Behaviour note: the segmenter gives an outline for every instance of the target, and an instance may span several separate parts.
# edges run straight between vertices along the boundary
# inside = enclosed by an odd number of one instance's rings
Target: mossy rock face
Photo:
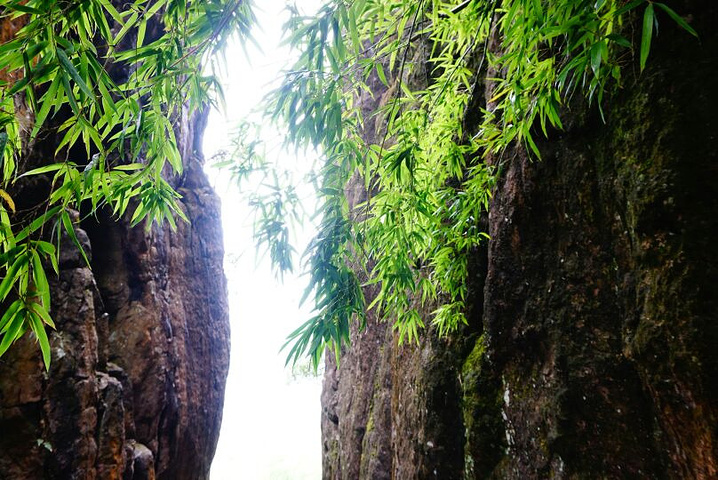
[[[624,85],[603,105],[605,124],[596,110],[575,99],[566,111],[565,130],[540,143],[542,161],[531,160],[519,147],[489,161],[502,165],[486,223],[491,238],[486,251],[477,252],[470,287],[470,328],[456,337],[438,340],[427,334],[418,345],[396,349],[393,335],[383,332],[382,349],[365,347],[371,335],[353,344],[354,354],[365,352],[385,375],[366,380],[361,372],[343,364],[340,373],[347,385],[371,380],[372,411],[386,413],[361,420],[374,439],[365,438],[363,449],[380,444],[389,451],[385,468],[397,478],[593,479],[598,478],[718,478],[718,355],[714,354],[718,339],[718,248],[713,244],[718,236],[718,29],[718,3],[707,0],[682,1],[681,10],[701,34],[700,43],[661,16],[661,31],[653,45],[648,68],[640,74],[625,70]],[[377,400],[391,406],[377,410]]]
[[[499,478],[712,478],[718,475],[718,444],[716,396],[718,321],[714,287],[718,279],[718,250],[712,243],[718,233],[718,178],[716,141],[718,101],[718,36],[711,25],[718,21],[718,6],[709,2],[685,2],[702,16],[694,25],[705,32],[700,45],[675,26],[666,24],[653,48],[648,68],[638,77],[632,78],[604,105],[606,124],[596,115],[570,110],[576,119],[562,135],[541,143],[542,161],[533,163],[518,149],[504,168],[491,209],[489,261],[485,303],[487,354],[500,373],[505,391],[503,408],[509,451],[495,472]]]
[[[473,349],[463,364],[461,376],[463,391],[462,406],[466,440],[464,449],[465,453],[464,477],[468,479],[475,479],[487,478],[500,460],[506,448],[504,427],[501,415],[502,402],[501,385],[490,373],[490,367],[487,363],[485,338],[481,336],[476,341]]]

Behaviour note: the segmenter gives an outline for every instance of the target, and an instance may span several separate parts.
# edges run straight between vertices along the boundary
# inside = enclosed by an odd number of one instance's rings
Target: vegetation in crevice
[[[645,67],[659,18],[675,22],[688,34],[697,35],[690,25],[668,5],[654,1],[512,0],[469,0],[461,3],[442,1],[369,0],[354,2],[330,1],[314,16],[305,16],[295,9],[286,29],[289,43],[299,51],[299,57],[269,101],[273,119],[288,128],[289,145],[319,147],[324,157],[319,186],[321,225],[305,256],[305,268],[310,280],[306,295],[312,295],[318,313],[290,335],[290,361],[307,352],[317,361],[327,345],[338,354],[342,344],[348,342],[351,322],[362,322],[365,310],[376,309],[381,317],[392,320],[400,341],[416,339],[426,320],[419,312],[421,306],[438,305],[430,319],[441,336],[466,323],[468,256],[486,237],[478,218],[486,210],[505,148],[518,144],[540,159],[536,137],[562,129],[561,112],[576,94],[601,109],[606,94],[621,86],[623,69],[637,63],[641,70]],[[357,175],[363,179],[367,199],[360,205],[348,205],[345,192],[348,182]],[[365,265],[363,275],[380,290],[367,306],[352,265]],[[386,86],[377,110],[366,109],[361,99],[371,97],[379,81]],[[469,115],[478,123],[465,131]],[[417,62],[412,52],[425,49]],[[631,27],[637,23],[641,25],[634,35]],[[413,81],[418,74],[426,81]],[[476,101],[488,91],[485,101]]]
[[[7,305],[0,320],[0,356],[27,331],[32,331],[39,342],[45,364],[49,369],[50,347],[45,325],[54,328],[46,269],[52,269],[57,275],[61,241],[65,234],[88,261],[75,233],[78,212],[108,208],[116,218],[127,213],[133,225],[167,222],[175,228],[175,216],[187,220],[169,177],[181,175],[184,167],[178,143],[180,117],[189,118],[207,103],[215,103],[221,93],[214,77],[203,73],[202,64],[234,34],[246,39],[254,17],[248,2],[240,0],[214,1],[137,0],[120,4],[106,0],[75,2],[3,0],[0,4],[0,21],[7,32],[0,49],[0,148],[2,169],[0,183],[0,267],[5,272],[0,287],[0,301]],[[44,197],[29,203],[28,185],[43,185]]]

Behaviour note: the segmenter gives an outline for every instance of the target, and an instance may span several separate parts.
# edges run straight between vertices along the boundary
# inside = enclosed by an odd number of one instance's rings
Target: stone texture
[[[717,163],[718,59],[718,7],[712,1],[685,1],[675,8],[692,13],[693,26],[702,34],[700,44],[667,20],[663,21],[645,73],[627,78],[623,89],[604,106],[606,124],[595,111],[575,102],[566,113],[565,130],[540,143],[542,161],[532,161],[518,148],[493,161],[501,172],[486,223],[491,238],[485,251],[477,251],[470,283],[473,298],[467,330],[440,341],[428,330],[418,345],[397,347],[390,327],[370,321],[366,331],[352,335],[352,346],[342,355],[340,368],[328,359],[323,398],[324,478],[329,479],[458,479],[625,478],[710,479],[718,477],[718,354],[718,323],[714,285],[718,279],[718,250],[712,243],[718,232],[718,174]],[[491,94],[489,83],[474,102],[480,107]]]
[[[93,271],[83,265],[78,253],[68,244],[58,279],[52,282],[53,314],[58,330],[51,334],[52,362],[50,373],[44,374],[35,343],[28,338],[14,347],[0,364],[0,429],[17,433],[2,436],[0,442],[8,444],[0,452],[0,478],[123,478],[126,460],[125,443],[134,439],[152,454],[140,456],[144,476],[130,478],[206,479],[218,436],[229,355],[229,334],[218,200],[208,185],[197,161],[187,172],[180,189],[184,197],[182,203],[192,224],[180,224],[176,233],[155,227],[148,231],[101,217],[99,223],[83,225],[89,235],[79,234],[93,250]]]
[[[223,250],[219,203],[202,170],[201,137],[206,121],[206,111],[190,118],[185,110],[175,129],[186,171],[179,177],[167,177],[182,196],[181,205],[191,223],[180,222],[175,233],[167,227],[129,228],[129,221],[112,219],[107,211],[86,218],[75,232],[92,260],[90,270],[70,241],[65,241],[61,253],[59,277],[51,279],[52,314],[58,329],[50,334],[52,366],[46,374],[35,341],[27,334],[0,361],[0,479],[137,479],[194,480],[207,478],[219,433],[229,356],[229,331],[226,283],[222,268]],[[25,146],[21,164],[26,167],[51,158],[56,140],[50,130],[41,140]],[[48,186],[40,177],[20,184],[12,194],[20,208],[38,201]],[[112,75],[122,75],[121,67],[113,66]],[[13,32],[5,20],[1,32]]]

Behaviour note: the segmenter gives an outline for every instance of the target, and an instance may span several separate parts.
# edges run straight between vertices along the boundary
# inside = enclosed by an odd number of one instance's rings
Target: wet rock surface
[[[718,19],[718,8],[710,1],[685,2],[686,11],[702,12],[693,24],[702,34],[700,45],[667,21],[653,47],[648,67],[640,78],[632,78],[605,107],[605,125],[595,110],[575,105],[566,114],[566,130],[541,143],[542,161],[530,160],[520,148],[492,161],[502,172],[486,220],[491,239],[484,251],[476,251],[473,277],[468,279],[473,300],[467,330],[440,341],[428,330],[418,344],[399,347],[390,327],[371,318],[365,332],[355,333],[338,369],[331,357],[327,361],[323,397],[324,479],[460,479],[627,478],[710,479],[718,477],[718,355],[718,322],[715,287],[718,277],[718,249],[711,243],[718,233],[716,114],[718,110],[718,37],[712,26]]]

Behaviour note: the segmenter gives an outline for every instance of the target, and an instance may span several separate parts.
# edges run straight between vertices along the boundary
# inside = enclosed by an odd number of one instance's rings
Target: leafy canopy
[[[131,208],[131,224],[167,221],[174,228],[174,215],[187,220],[178,202],[179,196],[165,178],[168,171],[179,175],[183,167],[176,136],[179,118],[187,118],[212,99],[218,85],[214,77],[203,74],[202,62],[222,47],[230,35],[237,33],[246,40],[253,18],[249,2],[241,0],[142,0],[115,2],[109,0],[65,1],[33,0],[1,0],[0,5],[0,25],[19,28],[0,48],[0,150],[2,157],[0,184],[0,266],[5,274],[0,285],[0,301],[9,305],[0,319],[0,356],[29,329],[37,338],[47,369],[50,362],[50,348],[45,326],[55,327],[50,314],[50,297],[46,267],[58,272],[59,247],[63,230],[82,252],[74,230],[75,214],[82,205],[93,211],[106,206],[118,217]],[[12,192],[19,189],[28,176],[49,176],[51,188],[45,199],[21,212],[16,210]],[[60,139],[51,158],[28,158],[32,148],[49,131],[56,131]]]
[[[288,129],[287,143],[296,147],[317,146],[324,156],[319,185],[321,225],[304,258],[309,284],[306,294],[313,297],[317,313],[289,337],[289,362],[308,352],[316,364],[326,347],[333,347],[338,359],[341,346],[349,341],[352,321],[364,325],[366,310],[376,309],[378,317],[392,320],[400,341],[417,339],[426,317],[420,312],[434,310],[430,320],[443,335],[466,322],[468,261],[473,250],[487,238],[479,220],[487,207],[497,172],[487,163],[501,164],[501,155],[509,146],[520,145],[540,158],[535,137],[562,128],[561,109],[576,91],[601,108],[605,93],[621,83],[622,70],[632,62],[635,42],[640,70],[646,66],[660,11],[693,36],[698,34],[668,5],[650,0],[466,0],[462,2],[442,0],[332,0],[314,15],[305,16],[295,7],[286,28],[288,43],[298,50],[298,59],[270,99],[269,114]],[[363,196],[358,205],[348,205],[346,189],[356,191],[357,183],[363,184]],[[626,36],[628,22],[642,16],[639,39]],[[362,287],[374,287],[369,306]],[[487,84],[492,98],[482,99]]]
[[[611,85],[620,84],[622,68],[630,64],[636,42],[640,69],[645,68],[660,11],[694,36],[696,32],[668,5],[650,0],[418,0],[332,0],[310,17],[292,7],[287,40],[299,53],[297,61],[269,100],[268,114],[288,129],[287,143],[298,148],[318,147],[324,163],[315,178],[320,198],[318,232],[303,259],[310,280],[305,297],[312,297],[317,313],[289,337],[290,361],[308,353],[316,364],[327,345],[337,352],[349,339],[352,321],[363,323],[367,309],[376,309],[381,317],[392,319],[401,339],[415,340],[424,324],[421,309],[434,308],[433,322],[443,334],[465,322],[468,255],[486,238],[479,220],[488,203],[496,173],[486,162],[487,156],[499,156],[510,145],[521,144],[538,156],[534,135],[561,128],[560,109],[576,90],[599,105]],[[184,218],[176,193],[163,175],[183,169],[175,135],[177,122],[220,94],[215,78],[203,75],[201,65],[236,31],[246,41],[254,17],[247,0],[184,0],[86,1],[0,0],[2,23],[12,22],[22,27],[0,47],[0,149],[2,156],[0,187],[0,301],[8,306],[0,319],[0,356],[29,329],[34,333],[49,368],[50,349],[45,327],[53,327],[46,267],[57,271],[62,231],[80,247],[74,232],[74,212],[87,205],[92,211],[107,206],[117,216],[129,213],[132,224],[168,221],[174,228],[174,215]],[[257,240],[266,246],[279,272],[292,268],[287,222],[299,199],[291,192],[278,187],[269,195],[252,199],[257,212]],[[239,178],[264,167],[249,129],[237,142],[237,159],[223,163]],[[51,191],[41,203],[17,212],[13,193],[31,176],[50,176]],[[37,159],[28,167],[24,156],[47,129],[61,135],[53,158]],[[365,199],[358,205],[349,205],[345,189],[359,177]],[[624,23],[641,15],[640,39],[625,37]],[[379,293],[366,306],[364,289],[370,285]],[[480,102],[485,82],[491,82],[492,98]],[[373,98],[375,107],[362,109]]]

